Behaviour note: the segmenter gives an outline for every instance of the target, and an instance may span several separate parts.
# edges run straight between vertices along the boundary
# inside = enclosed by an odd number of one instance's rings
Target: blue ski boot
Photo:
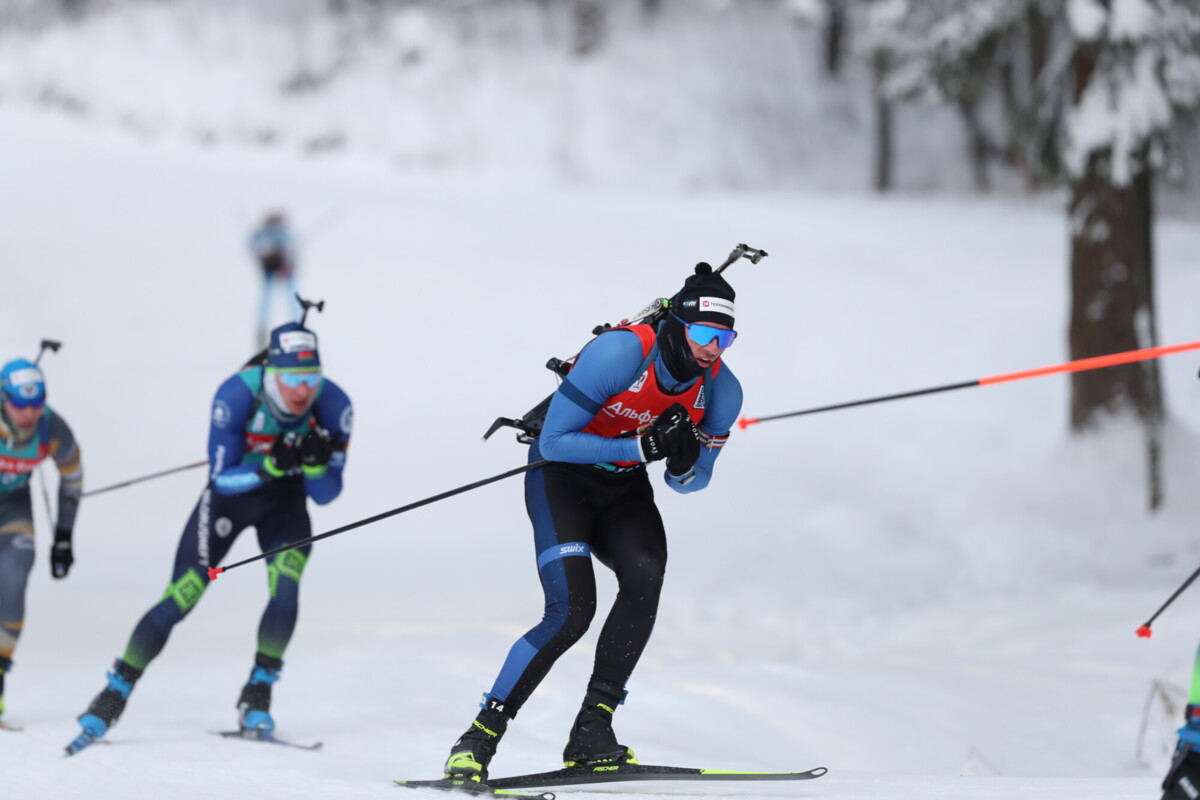
[[[114,662],[113,669],[107,673],[107,686],[93,699],[86,712],[78,718],[83,732],[66,748],[67,755],[72,755],[83,749],[105,735],[120,717],[135,684],[142,674],[143,670],[135,668],[118,659]]]
[[[563,753],[564,765],[568,767],[637,762],[631,749],[618,743],[612,728],[612,720],[616,707],[624,702],[625,690],[615,684],[594,678],[589,683],[581,709],[576,718]]]
[[[249,735],[274,732],[275,724],[269,712],[271,701],[272,685],[279,679],[283,664],[282,660],[259,653],[256,657],[256,664],[251,673],[248,683],[243,687],[237,703],[239,714],[239,725],[243,735]]]
[[[468,730],[456,741],[444,766],[444,778],[456,782],[462,782],[468,786],[486,783],[488,766],[496,751],[500,739],[506,730],[510,718],[503,711],[503,703],[485,694],[481,710]]]

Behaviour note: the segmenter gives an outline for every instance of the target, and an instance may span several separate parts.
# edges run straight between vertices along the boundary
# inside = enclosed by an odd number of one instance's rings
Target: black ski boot
[[[563,754],[565,767],[584,766],[608,763],[637,763],[632,750],[618,743],[612,727],[612,718],[616,707],[624,701],[625,690],[615,684],[593,678],[589,683],[581,709],[576,718]]]
[[[272,686],[279,678],[283,663],[280,659],[257,653],[256,664],[247,683],[242,690],[237,703],[239,714],[239,725],[244,734],[249,732],[260,733],[274,731],[275,723],[269,712],[271,701]]]
[[[470,784],[484,784],[487,780],[487,769],[510,719],[501,709],[503,705],[485,695],[485,706],[473,721],[471,726],[455,743],[444,766],[444,777],[449,780],[466,782]]]
[[[0,657],[0,718],[2,718],[5,708],[3,699],[4,687],[5,673],[11,669],[12,665],[11,659]]]
[[[123,711],[130,694],[137,680],[141,677],[143,670],[133,667],[119,659],[114,662],[113,669],[106,674],[107,686],[93,699],[85,713],[77,718],[83,730],[73,745],[77,743],[84,746],[101,737],[116,723]],[[69,746],[68,752],[72,752]]]
[[[1162,784],[1163,791],[1162,800],[1197,800],[1200,796],[1200,705],[1190,704],[1185,708],[1185,725],[1178,730],[1179,738],[1175,755],[1170,768]]]
[[[1195,800],[1200,797],[1200,752],[1193,750],[1191,744],[1182,744],[1175,756],[1170,769],[1162,785],[1163,791],[1162,800]]]

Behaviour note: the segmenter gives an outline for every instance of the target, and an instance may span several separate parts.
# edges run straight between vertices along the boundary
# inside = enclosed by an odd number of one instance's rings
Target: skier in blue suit
[[[322,506],[340,495],[353,414],[347,393],[323,375],[315,335],[298,323],[288,323],[273,330],[264,363],[251,363],[221,384],[213,401],[208,448],[210,480],[185,525],[168,589],[136,626],[123,656],[115,661],[106,685],[79,719],[83,731],[67,750],[73,753],[105,734],[119,717],[137,680],[165,645],[172,629],[193,609],[209,584],[208,569],[219,565],[242,530],[253,525],[263,552],[312,536],[306,502],[309,497]],[[254,667],[237,703],[242,734],[252,736],[271,732],[276,725],[269,711],[272,684],[277,681],[297,618],[299,581],[312,548],[308,545],[278,554],[266,560],[270,599],[261,619]]]
[[[297,248],[296,239],[284,213],[276,211],[267,215],[261,225],[252,232],[248,240],[249,249],[261,269],[263,281],[258,316],[258,346],[264,346],[267,340],[272,297],[277,286],[283,292],[285,301],[292,313],[301,314],[301,308],[296,298],[297,262]]]
[[[657,328],[644,324],[615,327],[586,345],[552,399],[539,437],[531,445],[529,459],[550,462],[525,474],[525,502],[533,528],[538,571],[545,597],[543,618],[513,645],[475,719],[450,750],[443,776],[470,786],[486,784],[488,767],[507,726],[556,662],[588,629],[598,609],[592,557],[616,574],[619,590],[599,635],[592,674],[563,752],[564,764],[599,769],[633,761],[633,751],[618,741],[611,725],[616,707],[625,701],[626,685],[652,634],[667,564],[667,538],[648,473],[648,462],[665,461],[664,483],[676,492],[689,493],[705,488],[742,406],[742,386],[722,358],[734,339],[734,289],[703,263],[671,301],[668,315]]]

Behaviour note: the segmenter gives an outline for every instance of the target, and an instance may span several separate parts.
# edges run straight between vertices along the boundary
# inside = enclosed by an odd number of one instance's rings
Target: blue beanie
[[[3,398],[18,407],[39,406],[45,404],[46,394],[44,377],[40,369],[33,363],[25,359],[15,359],[5,364],[0,370],[0,394]]]
[[[267,367],[278,369],[304,369],[319,370],[321,365],[317,345],[317,338],[315,334],[298,323],[293,322],[282,325],[274,329],[271,334],[267,357]]]

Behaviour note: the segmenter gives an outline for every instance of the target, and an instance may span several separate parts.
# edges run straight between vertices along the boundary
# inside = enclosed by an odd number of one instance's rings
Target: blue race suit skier
[[[611,726],[614,709],[625,700],[626,684],[652,633],[667,559],[666,533],[653,494],[646,462],[665,460],[664,483],[678,493],[696,492],[708,486],[716,460],[742,407],[742,387],[720,356],[734,342],[734,289],[706,264],[701,264],[675,297],[657,331],[648,324],[614,328],[588,343],[551,400],[541,434],[531,445],[530,462],[545,458],[552,463],[526,473],[525,504],[533,526],[536,559],[546,604],[542,620],[513,645],[474,722],[453,746],[444,768],[446,778],[486,783],[488,766],[509,723],[562,654],[585,633],[597,610],[592,557],[616,573],[619,591],[599,636],[593,671],[563,754],[566,765],[599,765],[633,760],[632,750],[619,744]]]
[[[348,396],[337,384],[323,376],[315,335],[297,322],[273,329],[264,364],[248,365],[219,386],[213,403],[208,446],[210,478],[182,533],[170,582],[163,596],[137,623],[125,652],[107,675],[108,682],[79,719],[83,731],[67,752],[72,753],[106,733],[119,717],[138,678],[166,644],[170,631],[193,609],[209,584],[208,568],[218,566],[242,530],[254,525],[262,552],[312,536],[306,499],[325,505],[340,495],[353,412]],[[284,654],[297,620],[299,583],[312,547],[308,545],[278,554],[266,560],[270,598],[259,625],[255,665],[238,701],[239,723],[244,734],[273,731],[275,724],[269,712],[272,684],[279,678]]]
[[[286,303],[293,312],[299,314],[301,309],[296,298],[296,240],[284,214],[280,212],[272,212],[266,216],[262,224],[251,233],[248,242],[249,249],[261,269],[263,281],[258,316],[258,329],[259,346],[264,346],[267,338],[272,296],[276,286],[283,290]]]
[[[83,476],[80,451],[64,418],[47,405],[44,375],[35,364],[25,359],[15,359],[0,368],[0,559],[0,716],[4,711],[3,693],[5,673],[12,669],[12,656],[23,627],[27,582],[34,560],[34,533],[30,486],[31,474],[46,457],[52,458],[60,474],[57,518],[50,558],[52,576],[57,579],[65,578],[73,562],[72,535],[82,491]]]

